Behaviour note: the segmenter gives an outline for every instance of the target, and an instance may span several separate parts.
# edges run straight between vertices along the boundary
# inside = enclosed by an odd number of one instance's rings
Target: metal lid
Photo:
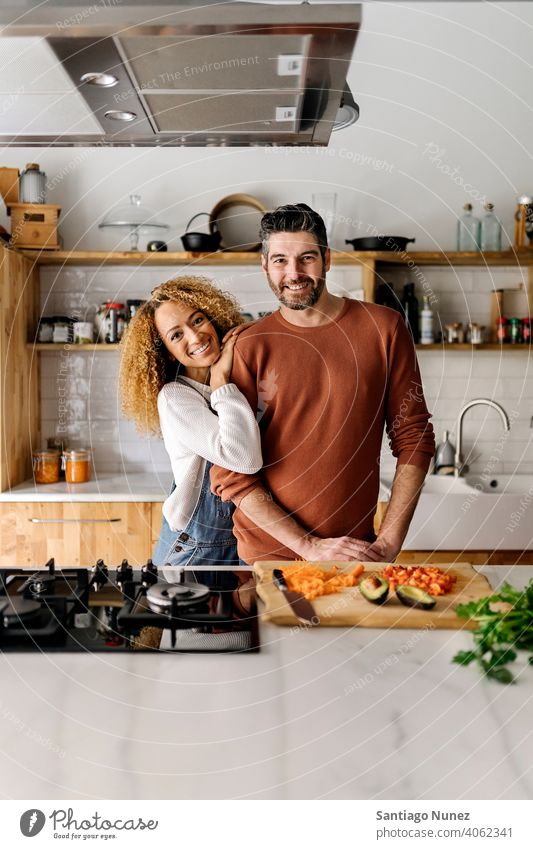
[[[519,204],[533,204],[533,198],[532,196],[522,195],[523,196],[519,196],[517,200]]]

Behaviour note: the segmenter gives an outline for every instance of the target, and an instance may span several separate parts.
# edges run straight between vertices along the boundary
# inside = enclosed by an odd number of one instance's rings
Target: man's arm
[[[258,485],[238,501],[238,506],[242,513],[256,525],[262,528],[271,536],[303,559],[310,561],[331,560],[379,560],[378,551],[374,552],[370,543],[347,536],[323,539],[310,534],[291,516],[274,501],[271,495],[262,485]]]
[[[391,497],[377,538],[366,554],[372,555],[369,559],[385,562],[394,560],[401,549],[419,498],[420,493],[426,474],[425,470],[421,467],[408,464],[397,465],[392,487]]]
[[[397,461],[390,502],[377,538],[369,551],[383,561],[394,560],[400,550],[408,530],[435,448],[434,434],[423,393],[421,378],[412,338],[401,318],[390,351],[388,388],[386,410],[387,431],[392,451]]]

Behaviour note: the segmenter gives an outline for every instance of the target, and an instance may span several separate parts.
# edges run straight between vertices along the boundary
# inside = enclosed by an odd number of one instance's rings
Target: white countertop
[[[482,679],[477,668],[452,665],[453,654],[472,645],[467,632],[348,629],[292,629],[261,625],[262,651],[257,655],[96,655],[68,654],[0,655],[0,792],[4,798],[26,799],[263,798],[531,799],[533,795],[533,728],[531,721],[533,698],[533,668],[524,666],[516,686],[505,686]],[[531,567],[487,567],[483,570],[492,581],[510,576],[520,586],[533,575]]]
[[[7,491],[0,492],[0,501],[9,502],[163,502],[168,495],[172,481],[172,473],[133,473],[114,474],[96,474],[90,482],[82,484],[69,484],[62,482],[55,484],[37,485],[32,479],[24,482]]]

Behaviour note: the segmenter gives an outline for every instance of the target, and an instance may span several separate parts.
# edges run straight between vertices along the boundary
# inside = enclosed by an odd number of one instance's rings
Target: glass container
[[[167,230],[170,226],[157,220],[157,213],[149,208],[141,205],[141,196],[137,194],[131,194],[129,205],[119,205],[110,211],[99,225],[99,228],[115,228],[128,231],[130,238],[130,251],[139,251],[138,244],[140,234],[149,232],[153,230]]]
[[[65,478],[67,483],[84,483],[90,481],[91,472],[90,468],[91,464],[91,452],[83,448],[78,450],[69,450],[64,452],[62,456],[62,467],[65,472]]]
[[[484,207],[486,211],[486,213],[481,220],[481,251],[500,251],[502,240],[501,226],[499,221],[494,213],[494,207],[492,203],[486,203]]]
[[[61,455],[58,450],[37,450],[33,452],[33,468],[35,484],[52,484],[59,482],[60,472],[60,465]]]
[[[472,204],[468,203],[463,206],[464,214],[458,219],[457,236],[457,251],[480,251],[480,221],[472,213]]]

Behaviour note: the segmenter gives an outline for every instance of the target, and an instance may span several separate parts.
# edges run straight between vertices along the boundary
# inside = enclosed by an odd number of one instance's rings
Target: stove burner
[[[151,610],[157,613],[168,613],[175,609],[178,612],[182,612],[202,603],[207,600],[210,594],[210,589],[203,584],[185,583],[171,584],[158,583],[148,588],[146,592],[146,600]]]
[[[24,598],[12,597],[8,599],[0,599],[0,613],[2,617],[4,627],[9,627],[17,624],[24,620],[31,619],[38,614],[41,609],[41,605],[38,601],[34,601]]]
[[[157,567],[150,561],[139,568],[132,568],[125,559],[114,571],[100,559],[93,568],[64,568],[57,571],[52,559],[43,570],[35,572],[16,569],[0,569],[0,652],[61,651],[95,652],[168,651],[202,653],[259,651],[256,609],[244,620],[233,600],[231,571],[214,580],[211,572],[206,572],[208,585],[199,584],[181,568],[172,584],[159,578]]]

